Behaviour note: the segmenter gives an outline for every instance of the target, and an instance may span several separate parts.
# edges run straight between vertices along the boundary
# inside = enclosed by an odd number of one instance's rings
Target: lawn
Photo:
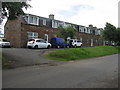
[[[95,57],[99,57],[109,55],[116,54],[120,53],[120,47],[108,46],[97,46],[95,47],[89,47],[75,48],[58,49],[49,53],[44,55],[45,57],[50,59],[63,61],[67,61],[81,59],[91,58]]]

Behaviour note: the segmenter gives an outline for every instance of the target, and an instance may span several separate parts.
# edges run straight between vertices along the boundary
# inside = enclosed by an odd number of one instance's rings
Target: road
[[[56,49],[34,49],[20,48],[3,48],[2,51],[3,55],[6,55],[4,56],[9,57],[7,58],[13,62],[12,64],[12,68],[20,67],[29,66],[37,65],[50,64],[63,63],[63,62],[51,60],[47,59],[42,56],[43,54],[50,51],[54,50]]]
[[[28,67],[18,68],[7,70],[3,70],[3,88],[117,88],[118,86],[118,55],[110,55],[112,56],[107,56],[103,57],[95,58],[84,60],[71,61],[67,63],[58,65],[59,66],[32,66]]]

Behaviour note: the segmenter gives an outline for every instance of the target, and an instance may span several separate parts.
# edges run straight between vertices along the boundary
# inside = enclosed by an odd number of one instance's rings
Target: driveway
[[[117,88],[118,86],[118,55],[110,55],[112,56],[108,56],[83,60],[72,62],[66,64],[62,64],[57,66],[49,66],[45,67],[35,66],[18,68],[7,70],[3,70],[3,78],[2,76],[3,81],[2,86],[3,84],[3,88]]]
[[[21,67],[25,66],[40,65],[47,64],[52,65],[56,65],[58,63],[62,63],[62,61],[56,61],[47,59],[42,56],[44,53],[55,50],[56,49],[34,49],[20,48],[3,48],[2,50],[2,54],[3,52],[8,58],[9,59],[14,62],[12,66],[15,67]]]

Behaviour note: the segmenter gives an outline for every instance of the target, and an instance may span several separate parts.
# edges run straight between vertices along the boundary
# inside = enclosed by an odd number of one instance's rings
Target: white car
[[[47,49],[51,48],[51,44],[47,42],[43,39],[30,39],[27,43],[27,47],[30,48],[36,48],[34,49],[41,48],[49,48]]]
[[[1,48],[6,47],[11,47],[10,42],[8,41],[4,38],[0,38],[0,47],[3,47]]]
[[[82,42],[78,41],[80,40],[74,39],[70,39],[69,42],[71,47],[76,47],[74,48],[78,47],[82,47]]]

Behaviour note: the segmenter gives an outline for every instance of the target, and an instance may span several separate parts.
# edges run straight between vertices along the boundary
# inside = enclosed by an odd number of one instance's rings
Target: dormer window
[[[39,17],[35,16],[28,15],[24,17],[26,18],[25,19],[28,23],[29,24],[38,25],[39,19]]]
[[[43,19],[43,25],[46,25],[46,21],[47,20]]]
[[[34,24],[37,24],[37,17],[34,17]]]
[[[33,17],[30,17],[29,19],[29,23],[33,24]]]

